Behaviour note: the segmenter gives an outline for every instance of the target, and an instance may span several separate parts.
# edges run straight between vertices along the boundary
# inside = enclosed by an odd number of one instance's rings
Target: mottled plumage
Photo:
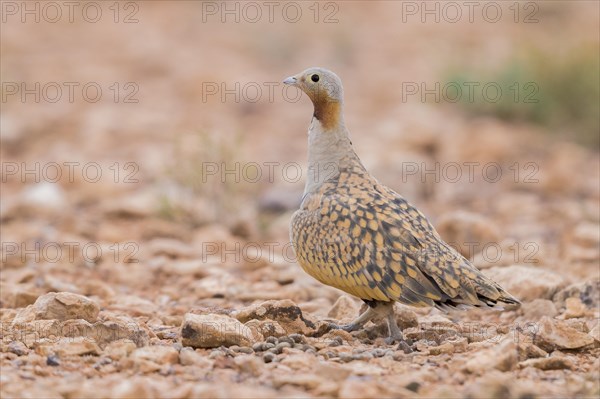
[[[486,277],[454,249],[445,243],[423,214],[400,195],[380,183],[368,173],[353,150],[342,115],[343,93],[340,79],[332,72],[319,68],[311,68],[295,76],[287,79],[285,83],[296,85],[309,95],[314,104],[315,110],[309,131],[309,173],[303,200],[299,210],[292,217],[290,235],[299,263],[306,272],[323,283],[335,287],[362,299],[370,306],[369,310],[344,329],[355,330],[379,312],[387,317],[391,339],[401,339],[401,334],[393,317],[393,305],[395,301],[414,306],[435,306],[442,309],[460,306],[495,306],[500,303],[515,304],[520,303],[493,281]]]

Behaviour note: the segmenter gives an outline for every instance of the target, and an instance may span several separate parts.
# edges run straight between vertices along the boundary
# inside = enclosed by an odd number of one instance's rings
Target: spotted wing
[[[467,303],[477,305],[481,304],[479,290],[485,295],[497,299],[500,295],[496,284],[491,284],[459,254],[443,242],[435,230],[422,214],[399,195],[382,186],[375,186],[370,190],[358,187],[342,194],[337,190],[315,194],[310,198],[306,207],[295,214],[292,223],[292,236],[299,262],[307,272],[320,281],[367,300],[398,301],[415,306]]]

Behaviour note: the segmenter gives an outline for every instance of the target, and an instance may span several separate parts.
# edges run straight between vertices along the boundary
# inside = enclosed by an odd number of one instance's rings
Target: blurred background
[[[72,8],[61,3],[2,1],[1,138],[2,303],[3,318],[48,291],[70,291],[98,297],[107,306],[144,304],[174,317],[196,305],[233,307],[258,299],[291,298],[316,315],[323,315],[340,293],[323,287],[306,277],[286,250],[289,218],[299,204],[304,184],[308,126],[313,107],[305,96],[280,84],[283,79],[313,65],[334,70],[344,82],[346,120],[356,151],[372,174],[420,208],[448,240],[483,269],[520,265],[559,274],[566,285],[598,277],[600,216],[599,125],[599,3],[586,1],[509,2],[401,2],[383,1],[311,2],[77,2]],[[265,261],[260,270],[235,268],[255,256]],[[486,245],[500,251],[501,256],[482,252]],[[265,243],[278,243],[273,253],[266,251]]]
[[[93,3],[77,3],[73,8],[35,2],[29,9],[12,2],[3,3],[2,46],[2,213],[4,240],[18,242],[40,235],[63,232],[116,243],[152,235],[146,224],[169,226],[167,235],[188,239],[190,232],[213,222],[244,238],[286,240],[289,212],[297,207],[303,187],[308,123],[312,114],[311,102],[294,89],[283,88],[281,80],[310,66],[322,66],[336,71],[345,83],[347,123],[357,151],[373,174],[425,210],[434,221],[448,212],[463,210],[490,217],[500,225],[500,236],[543,243],[544,251],[560,251],[559,239],[585,220],[598,221],[599,74],[598,5],[593,2],[551,2],[483,3],[470,6],[440,3],[358,1],[313,3],[193,2],[125,2],[98,6]]]

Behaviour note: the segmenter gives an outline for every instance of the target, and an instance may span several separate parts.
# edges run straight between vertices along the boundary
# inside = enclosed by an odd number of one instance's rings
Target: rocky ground
[[[10,22],[2,25],[2,81],[29,82],[97,82],[106,93],[101,101],[31,101],[13,96],[2,102],[2,186],[0,212],[2,227],[2,262],[0,278],[0,390],[2,398],[72,398],[385,397],[557,397],[598,397],[600,393],[600,178],[598,150],[540,125],[466,113],[454,104],[402,100],[400,80],[432,83],[440,78],[440,66],[458,62],[499,64],[525,47],[550,48],[558,54],[591,36],[597,44],[598,15],[579,2],[565,12],[558,2],[540,8],[538,24],[515,24],[511,18],[495,24],[421,24],[418,19],[403,23],[392,2],[370,3],[368,14],[359,2],[340,2],[337,24],[254,24],[202,23],[193,1],[165,7],[157,2],[139,2],[138,24],[125,25],[104,19],[93,26],[85,21],[31,24]],[[328,328],[330,322],[347,322],[360,313],[361,302],[309,278],[296,263],[288,241],[288,222],[302,194],[304,177],[295,173],[305,164],[306,130],[311,110],[306,97],[295,103],[277,96],[253,102],[215,95],[203,102],[205,83],[220,83],[276,82],[313,64],[329,66],[341,75],[346,85],[347,120],[357,152],[372,173],[421,208],[446,240],[524,303],[520,309],[501,311],[470,310],[447,313],[396,305],[396,316],[411,349],[385,344],[385,323],[374,322],[354,334]],[[114,102],[110,86],[135,82],[137,103]],[[559,23],[562,37],[548,41]]]
[[[600,283],[597,278],[583,279],[553,272],[539,266],[508,265],[489,268],[490,274],[525,302],[521,310],[501,312],[477,310],[445,314],[430,309],[417,310],[397,305],[397,319],[413,349],[409,352],[383,342],[387,329],[382,323],[369,324],[365,330],[351,334],[337,330],[329,331],[327,321],[348,321],[358,314],[360,305],[356,300],[307,279],[296,265],[284,259],[251,258],[237,263],[214,258],[203,262],[192,246],[174,239],[154,238],[152,256],[145,262],[115,264],[109,255],[93,265],[79,264],[53,265],[30,264],[3,269],[2,302],[2,397],[292,397],[305,396],[364,397],[466,397],[592,397],[598,394],[600,332],[598,322]],[[213,228],[203,228],[204,233],[218,234]],[[225,241],[232,239],[221,232]]]

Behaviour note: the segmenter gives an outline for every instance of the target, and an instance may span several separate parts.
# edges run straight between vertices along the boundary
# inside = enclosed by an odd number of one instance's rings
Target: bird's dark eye
[[[314,73],[311,77],[311,80],[314,82],[318,82],[319,80],[319,75],[315,74]]]

